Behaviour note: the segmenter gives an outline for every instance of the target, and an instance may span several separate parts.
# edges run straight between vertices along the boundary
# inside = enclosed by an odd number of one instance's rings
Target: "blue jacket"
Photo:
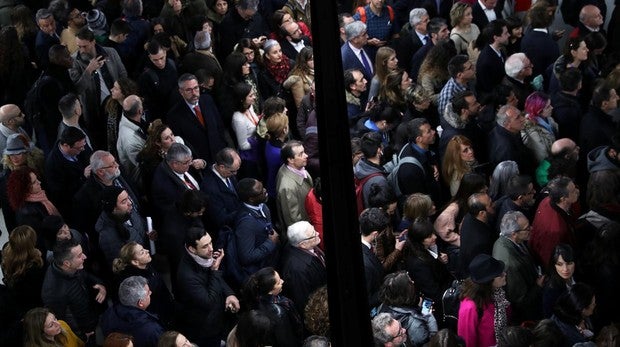
[[[265,205],[261,208],[265,215],[264,217],[257,211],[249,208],[243,204],[237,215],[235,223],[235,236],[237,248],[238,261],[247,277],[251,274],[266,266],[275,266],[276,244],[268,238],[273,227],[269,208]]]

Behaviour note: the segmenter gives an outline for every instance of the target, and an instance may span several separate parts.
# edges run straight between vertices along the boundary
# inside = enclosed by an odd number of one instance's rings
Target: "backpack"
[[[363,187],[371,178],[379,176],[384,174],[381,172],[375,172],[361,179],[354,177],[355,191],[358,216],[363,211],[365,207],[363,195]]]
[[[42,119],[45,117],[44,112],[42,105],[41,94],[41,87],[47,83],[53,80],[52,77],[45,75],[45,72],[42,72],[35,82],[28,91],[24,100],[24,111],[27,120],[29,124],[33,126],[33,128],[40,128],[42,125]]]
[[[359,6],[356,11],[360,16],[360,21],[363,21],[361,22],[366,23],[367,18],[366,15],[365,7],[363,6]],[[391,6],[387,5],[388,13],[389,13],[390,21],[393,22],[394,20],[394,12]]]
[[[384,169],[389,173],[387,177],[388,184],[393,188],[395,193],[398,198],[403,195],[398,183],[398,172],[402,164],[410,163],[418,166],[425,174],[425,169],[416,157],[409,156],[402,158],[402,155],[405,149],[409,145],[405,145],[401,150],[398,155],[393,155],[393,159],[389,162],[384,165]]]
[[[447,325],[456,327],[460,305],[461,299],[460,300],[462,280],[454,280],[449,288],[445,290],[441,298],[442,302],[443,310],[442,321]]]

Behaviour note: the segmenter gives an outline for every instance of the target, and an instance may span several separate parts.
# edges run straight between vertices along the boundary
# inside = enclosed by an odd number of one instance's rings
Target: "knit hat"
[[[86,17],[89,28],[94,31],[95,35],[105,35],[107,32],[107,21],[104,13],[97,9],[93,9],[88,12]]]
[[[501,275],[504,271],[505,267],[505,263],[490,256],[486,254],[479,254],[472,260],[469,266],[470,276],[472,281],[476,283],[481,284],[486,283]]]
[[[106,212],[111,213],[114,209],[116,207],[117,201],[118,196],[125,190],[121,188],[113,185],[104,187],[101,196],[102,210]]]
[[[11,134],[7,139],[6,147],[3,152],[4,155],[11,155],[25,153],[30,152],[34,146],[32,142],[28,141],[28,140],[24,135],[20,133]]]

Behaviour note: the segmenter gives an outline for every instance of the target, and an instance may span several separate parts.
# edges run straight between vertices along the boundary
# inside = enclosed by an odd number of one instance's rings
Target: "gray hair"
[[[346,40],[349,41],[354,38],[360,35],[365,31],[367,30],[367,28],[366,24],[361,21],[355,21],[350,23],[345,26],[345,30]]]
[[[519,111],[516,107],[509,105],[503,105],[498,111],[496,117],[496,121],[499,126],[504,127],[506,124],[508,120],[508,114],[507,114],[510,109],[515,109]]]
[[[292,246],[298,246],[306,237],[305,233],[308,228],[312,225],[306,221],[299,221],[289,226],[287,230],[287,236]]]
[[[514,161],[501,161],[495,168],[491,176],[488,194],[495,199],[499,199],[505,192],[508,183],[512,177],[519,175],[519,169],[518,164]]]
[[[424,8],[415,8],[410,11],[409,16],[409,22],[412,28],[416,25],[419,24],[424,16],[428,16],[428,11]]]
[[[142,0],[124,0],[122,3],[122,11],[125,16],[130,17],[134,17],[141,16],[143,11],[143,7]]]
[[[170,164],[171,162],[175,161],[179,162],[188,157],[192,158],[192,153],[189,147],[183,144],[179,143],[173,143],[167,152],[165,158],[166,162]]]
[[[118,292],[119,301],[124,305],[129,306],[137,307],[139,300],[144,300],[148,294],[147,289],[144,287],[149,283],[144,277],[140,276],[131,276],[122,281],[119,287]]]
[[[302,347],[327,347],[331,346],[328,338],[324,336],[314,335],[312,335],[305,339]]]
[[[208,31],[198,31],[195,36],[194,39],[194,45],[196,49],[201,50],[208,49],[211,45],[211,37]]]
[[[520,52],[521,53],[516,53],[507,58],[504,66],[506,74],[510,77],[514,78],[524,69],[525,65],[525,60],[527,57],[525,54]]]
[[[278,41],[277,40],[269,39],[263,45],[263,49],[265,53],[266,54],[270,52],[273,46],[280,45]]]
[[[195,80],[197,81],[198,80],[196,76],[192,74],[188,73],[183,73],[178,79],[178,87],[181,88],[182,88],[184,83],[188,81]]]
[[[382,346],[393,339],[393,336],[392,336],[386,332],[386,328],[395,320],[389,313],[380,313],[372,319],[372,326],[373,334],[374,338],[378,345]]]
[[[49,9],[45,8],[40,8],[36,13],[35,18],[38,25],[39,20],[43,19],[47,19],[51,17],[53,18],[53,14]]]
[[[91,171],[94,172],[104,167],[103,159],[108,156],[113,154],[110,153],[110,152],[102,150],[97,150],[91,155],[90,160]]]
[[[508,211],[503,217],[500,224],[500,236],[506,237],[508,238],[512,236],[512,234],[521,230],[521,226],[519,225],[518,220],[522,218],[527,218],[522,212],[518,211]]]
[[[140,108],[142,108],[142,102],[140,98],[138,96],[134,95],[128,95],[123,101],[123,110],[126,116],[129,117],[133,117],[138,114],[139,114]]]

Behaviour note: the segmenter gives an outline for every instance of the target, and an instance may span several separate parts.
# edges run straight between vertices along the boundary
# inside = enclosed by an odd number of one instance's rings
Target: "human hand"
[[[438,258],[441,263],[446,264],[448,263],[449,259],[447,254],[445,253],[439,253],[439,257]]]
[[[395,249],[398,249],[400,252],[403,249],[406,243],[406,238],[407,230],[403,230],[396,238]]]
[[[154,241],[157,240],[158,235],[157,231],[153,230],[149,232],[148,231],[147,235],[149,239],[150,240]]]
[[[199,170],[205,169],[207,165],[205,160],[201,159],[194,159],[193,161],[192,159],[191,165],[194,169]]]
[[[103,285],[99,284],[97,284],[92,287],[97,290],[98,290],[98,293],[95,299],[99,304],[103,303],[106,297],[107,293],[106,289]]]
[[[232,295],[231,295],[226,298],[225,305],[226,310],[235,313],[240,309],[240,305],[239,301],[236,296]]]
[[[275,243],[278,243],[279,238],[279,234],[274,230],[272,228],[272,233],[268,236],[271,241]]]
[[[91,59],[87,67],[86,66],[86,71],[92,74],[93,72],[102,67],[106,60],[103,56],[98,56],[98,57]]]
[[[212,265],[212,269],[217,271],[224,257],[224,250],[220,248],[216,251],[213,252],[212,256],[215,260],[214,264]]]

